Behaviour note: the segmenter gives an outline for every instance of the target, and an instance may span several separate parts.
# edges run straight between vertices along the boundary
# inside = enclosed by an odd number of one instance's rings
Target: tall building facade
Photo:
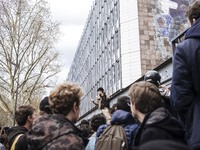
[[[77,49],[68,75],[67,80],[80,84],[85,90],[85,95],[81,104],[81,116],[90,110],[95,106],[90,101],[91,98],[95,100],[98,87],[103,87],[106,93],[110,96],[119,90],[126,87],[143,75],[146,71],[154,68],[171,57],[172,53],[170,40],[188,27],[187,20],[184,15],[186,9],[192,0],[151,0],[147,1],[141,0],[95,0],[87,20]]]

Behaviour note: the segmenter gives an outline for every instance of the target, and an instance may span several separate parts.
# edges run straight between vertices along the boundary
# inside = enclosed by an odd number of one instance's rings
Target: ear
[[[74,112],[78,111],[79,107],[76,102],[75,102],[73,106],[73,108]]]
[[[33,119],[32,116],[28,116],[27,120],[30,122],[32,122]]]
[[[195,24],[196,20],[194,17],[191,22],[190,21],[191,25]]]
[[[197,19],[193,18],[193,24],[197,21],[195,20]]]

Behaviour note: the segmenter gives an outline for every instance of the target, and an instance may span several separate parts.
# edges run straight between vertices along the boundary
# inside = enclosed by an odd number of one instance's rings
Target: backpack
[[[108,126],[97,140],[95,144],[95,150],[107,150],[105,149],[112,150],[128,150],[128,142],[126,134],[124,129],[122,125],[111,125],[109,126]]]

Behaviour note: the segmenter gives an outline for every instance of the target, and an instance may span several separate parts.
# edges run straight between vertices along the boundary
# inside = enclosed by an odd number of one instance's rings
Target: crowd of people
[[[35,108],[29,105],[24,105],[19,107],[15,114],[15,119],[18,126],[10,127],[0,127],[0,150],[85,150],[116,149],[131,150],[185,150],[200,150],[200,130],[199,126],[200,102],[200,50],[200,0],[196,0],[189,8],[186,15],[189,19],[191,26],[186,33],[185,40],[177,46],[174,54],[173,63],[173,73],[171,90],[161,84],[161,76],[157,71],[153,70],[148,71],[144,76],[144,81],[139,81],[132,84],[129,89],[128,94],[117,98],[116,102],[110,109],[109,99],[102,87],[98,88],[96,100],[90,100],[93,104],[98,106],[100,113],[93,116],[88,120],[81,120],[80,124],[76,124],[79,118],[81,98],[84,95],[83,90],[78,84],[72,83],[67,81],[56,86],[47,97],[40,102],[39,111]]]

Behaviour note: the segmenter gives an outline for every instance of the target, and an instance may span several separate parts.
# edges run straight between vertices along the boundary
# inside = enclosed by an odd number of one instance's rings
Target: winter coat
[[[8,130],[8,137],[7,135],[9,149],[10,149],[14,141],[17,136],[17,135],[22,134],[26,134],[24,133],[28,132],[28,129],[22,126],[15,126],[17,127],[13,127]]]
[[[116,110],[112,115],[111,121],[111,125],[115,124],[119,124],[123,125],[124,129],[125,129],[125,133],[126,133],[129,146],[129,147],[133,147],[132,146],[136,132],[137,132],[138,126],[135,121],[131,113],[130,113],[126,111],[120,110]],[[102,134],[104,130],[107,126],[108,125],[102,125],[98,128],[97,133],[97,138]]]
[[[42,116],[35,121],[32,128],[28,134],[27,133],[27,137],[29,145],[29,150],[35,150],[39,149],[46,150],[44,149],[53,150],[61,150],[65,149],[82,150],[86,145],[88,141],[82,137],[81,132],[72,122],[65,118],[65,116],[61,114],[44,114],[46,115]]]
[[[173,61],[173,71],[172,84],[171,89],[172,93],[171,97],[173,105],[178,114],[180,120],[184,127],[186,131],[186,135],[188,142],[193,148],[200,149],[200,127],[199,129],[200,121],[199,117],[200,111],[200,19],[198,19],[187,31],[185,36],[185,40],[178,45],[175,51]]]
[[[139,146],[147,142],[157,140],[170,140],[182,143],[186,143],[184,139],[184,131],[179,122],[170,114],[166,108],[162,107],[160,107],[151,113],[145,116],[144,120],[141,125],[135,137],[134,146]]]
[[[19,138],[15,146],[15,150],[27,150],[28,148],[27,134],[28,133],[25,134],[20,137]]]

